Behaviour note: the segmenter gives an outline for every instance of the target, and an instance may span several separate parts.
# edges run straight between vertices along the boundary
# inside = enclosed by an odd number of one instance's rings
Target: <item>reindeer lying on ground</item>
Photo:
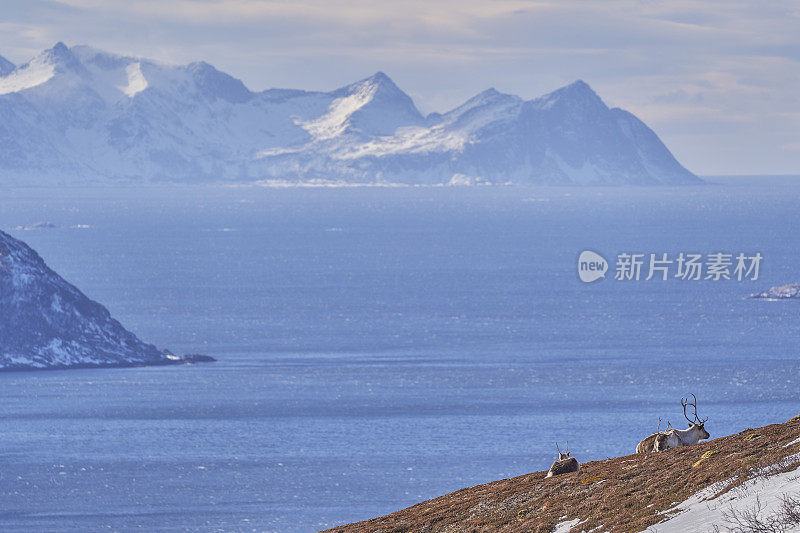
[[[667,433],[671,428],[670,422],[668,421],[666,430],[663,432],[660,431],[661,418],[659,417],[657,432],[647,437],[638,444],[636,449],[636,453],[642,453],[646,451],[655,451],[656,447],[662,448],[667,437]]]
[[[548,478],[557,475],[578,471],[580,467],[579,462],[574,458],[570,456],[568,440],[567,443],[567,451],[562,453],[556,442],[558,454],[558,460],[554,462],[550,468],[546,477]]]
[[[707,439],[711,436],[704,428],[704,424],[709,418],[701,419],[697,415],[696,396],[692,394],[694,401],[693,403],[682,397],[681,404],[683,408],[685,417],[689,423],[688,429],[680,430],[674,428],[648,436],[637,445],[636,453],[640,453],[652,451],[661,451],[668,450],[673,448],[695,444],[703,439]],[[690,419],[686,412],[687,406],[692,406],[694,411],[693,419]]]

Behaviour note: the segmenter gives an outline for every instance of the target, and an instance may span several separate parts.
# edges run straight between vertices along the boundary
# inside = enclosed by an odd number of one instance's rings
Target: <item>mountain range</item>
[[[68,47],[60,42],[19,67],[0,56],[0,185],[64,185],[85,184],[306,182],[440,184],[508,183],[561,185],[690,184],[701,181],[677,161],[654,132],[632,114],[617,108],[609,108],[585,82],[578,81],[532,101],[488,89],[448,112],[422,115],[410,97],[382,72],[328,93],[274,88],[254,93],[237,79],[202,61],[179,67],[107,53],[88,46]]]

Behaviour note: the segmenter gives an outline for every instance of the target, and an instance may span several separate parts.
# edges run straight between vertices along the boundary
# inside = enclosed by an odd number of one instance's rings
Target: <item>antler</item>
[[[682,396],[681,400],[681,404],[683,408],[684,412],[684,416],[691,425],[695,422],[693,420],[689,418],[686,412],[687,407],[692,404],[688,402],[688,398],[683,398]],[[696,417],[696,401],[695,403],[695,419]]]
[[[698,417],[697,410],[697,402],[696,395],[692,394],[694,401],[693,403],[688,401],[688,398],[681,398],[681,404],[684,410],[684,415],[687,420],[690,424],[701,424],[705,423],[708,419],[708,417],[702,420]],[[692,406],[694,411],[693,415],[695,420],[689,418],[686,413],[686,409],[688,406]]]
[[[556,445],[558,453],[561,454],[560,449],[556,440]]]
[[[697,409],[696,404],[697,402],[696,397],[693,396],[695,400],[695,416],[699,424],[704,424],[708,419],[708,417],[705,417],[705,418],[701,420],[697,415]]]
[[[566,441],[566,445],[567,445],[566,449],[566,453],[569,453],[569,443],[570,442]]]

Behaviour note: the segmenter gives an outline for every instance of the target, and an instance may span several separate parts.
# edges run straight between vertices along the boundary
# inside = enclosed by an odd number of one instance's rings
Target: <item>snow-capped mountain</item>
[[[652,130],[628,112],[610,108],[581,80],[530,102],[489,89],[447,113],[422,116],[411,99],[382,72],[332,92],[273,89],[253,93],[242,82],[203,62],[174,67],[142,59],[112,55],[83,45],[69,48],[60,42],[21,66],[0,59],[0,184],[41,184],[178,182],[182,183],[328,180],[363,183],[386,182],[429,184],[482,182],[556,184],[680,184],[700,181],[679,164]]]
[[[91,300],[49,268],[37,253],[24,243],[0,231],[0,351],[0,370],[13,369],[106,366],[126,366],[150,364],[167,364],[211,359],[192,355],[182,359],[143,342],[117,322],[101,304]]]

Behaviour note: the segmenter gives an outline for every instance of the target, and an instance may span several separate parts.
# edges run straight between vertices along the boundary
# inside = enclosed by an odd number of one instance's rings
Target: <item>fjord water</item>
[[[223,531],[308,531],[382,514],[462,487],[548,468],[557,441],[568,441],[575,456],[584,461],[631,453],[640,437],[654,431],[659,416],[681,428],[680,396],[693,392],[713,437],[788,419],[800,412],[800,372],[797,361],[800,303],[746,300],[744,296],[773,285],[800,281],[797,228],[800,224],[800,180],[753,179],[689,188],[467,188],[315,189],[208,188],[7,190],[0,201],[0,228],[50,221],[59,228],[10,232],[36,249],[53,269],[110,309],[113,315],[143,339],[179,353],[198,352],[216,356],[218,363],[178,367],[0,373],[0,527],[3,531],[186,530]],[[605,280],[583,285],[575,272],[578,254],[588,248],[612,260],[619,252],[761,252],[764,258],[759,282],[613,281],[613,265]]]

